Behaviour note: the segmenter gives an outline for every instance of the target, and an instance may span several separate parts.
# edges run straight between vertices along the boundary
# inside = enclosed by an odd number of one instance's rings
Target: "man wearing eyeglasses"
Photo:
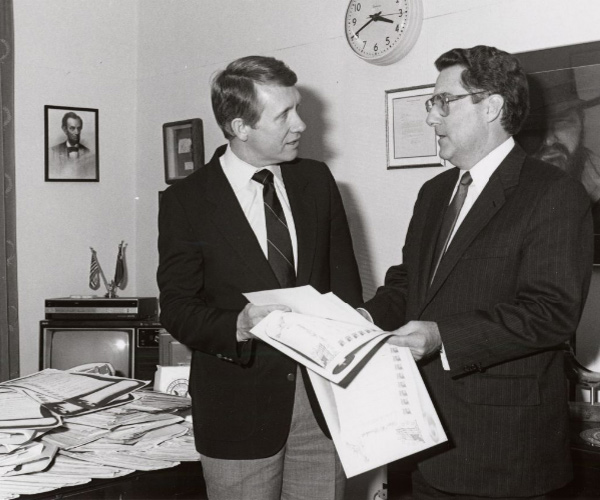
[[[592,269],[592,227],[589,198],[580,184],[553,166],[527,156],[512,136],[518,132],[528,112],[528,86],[516,57],[492,47],[478,46],[468,49],[454,49],[440,56],[435,63],[439,73],[432,98],[426,102],[427,123],[436,130],[441,157],[455,165],[424,184],[418,196],[403,249],[403,264],[391,267],[373,299],[363,305],[377,325],[394,333],[389,342],[409,348],[417,361],[449,437],[449,442],[419,463],[413,477],[413,498],[542,498],[545,493],[565,485],[572,477],[569,446],[567,391],[561,347],[575,334],[587,293]]]

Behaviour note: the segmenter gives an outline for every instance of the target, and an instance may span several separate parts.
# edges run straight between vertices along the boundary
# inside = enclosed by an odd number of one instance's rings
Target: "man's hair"
[[[73,112],[68,112],[63,116],[62,121],[62,128],[66,128],[68,124],[68,119],[77,119],[83,126],[83,121],[80,116]]]
[[[457,65],[464,67],[461,77],[462,84],[468,92],[486,91],[490,94],[500,94],[504,99],[504,105],[501,123],[507,133],[514,135],[519,131],[529,111],[529,95],[527,79],[517,58],[506,52],[493,47],[480,45],[468,49],[458,48],[453,49],[443,54],[434,62],[438,71]],[[470,97],[474,103],[481,101],[486,96],[480,95]]]
[[[286,64],[272,57],[256,56],[248,56],[233,61],[223,70],[214,77],[211,87],[211,96],[213,111],[217,122],[228,140],[234,137],[230,122],[236,118],[241,118],[247,124],[254,127],[258,121],[262,112],[255,85],[257,84],[290,87],[295,85],[297,81],[297,76]]]

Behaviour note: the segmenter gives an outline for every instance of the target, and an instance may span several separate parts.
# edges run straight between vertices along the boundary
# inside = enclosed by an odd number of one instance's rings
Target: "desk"
[[[122,477],[111,479],[95,479],[87,484],[62,488],[47,492],[34,495],[21,495],[18,500],[57,500],[61,499],[76,500],[199,500],[207,500],[200,462],[183,462],[175,467],[153,471],[138,471]]]

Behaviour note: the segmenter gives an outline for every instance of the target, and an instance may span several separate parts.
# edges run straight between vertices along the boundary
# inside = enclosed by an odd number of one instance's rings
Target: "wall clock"
[[[422,25],[423,15],[422,0],[350,0],[346,11],[345,30],[347,42],[356,55],[367,62],[379,65],[386,65],[397,61],[406,55],[412,48],[418,39]]]

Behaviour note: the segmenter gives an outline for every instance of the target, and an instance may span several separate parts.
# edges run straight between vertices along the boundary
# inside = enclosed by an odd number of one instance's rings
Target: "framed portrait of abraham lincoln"
[[[54,182],[99,182],[98,146],[98,109],[45,105],[45,181]]]
[[[594,223],[594,265],[600,265],[600,42],[588,43],[516,54],[527,74],[530,91],[530,114],[516,139],[528,153],[562,169],[582,183],[590,198]]]

